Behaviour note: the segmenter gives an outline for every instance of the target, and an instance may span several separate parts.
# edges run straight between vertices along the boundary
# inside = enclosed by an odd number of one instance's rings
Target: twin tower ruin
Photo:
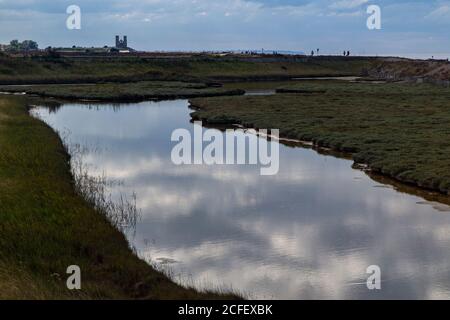
[[[124,49],[124,50],[128,49],[127,35],[123,36],[123,40],[121,40],[119,35],[116,35],[116,41],[115,47],[119,49]]]

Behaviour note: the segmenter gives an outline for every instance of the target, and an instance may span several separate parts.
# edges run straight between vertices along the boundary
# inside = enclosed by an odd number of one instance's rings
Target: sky
[[[321,54],[340,54],[345,50],[350,50],[352,54],[375,55],[389,55],[450,57],[450,0],[234,0],[21,0],[0,0],[0,43],[8,43],[13,39],[31,39],[37,41],[41,49],[50,46],[95,46],[114,45],[115,34],[128,35],[130,46],[138,50],[185,51],[223,50],[286,50],[310,52],[319,48]],[[66,10],[69,5],[78,5],[81,10],[81,30],[69,30],[66,26],[67,15]],[[381,10],[381,30],[368,30],[366,22],[369,16],[366,9],[370,5],[378,5]]]

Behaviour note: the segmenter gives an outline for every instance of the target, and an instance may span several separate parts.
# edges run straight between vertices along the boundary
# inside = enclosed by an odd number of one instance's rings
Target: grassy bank
[[[83,99],[105,101],[141,101],[155,99],[161,100],[166,99],[176,99],[185,98],[206,97],[228,95],[241,95],[246,92],[238,89],[227,89],[212,87],[202,83],[193,83],[170,81],[146,81],[144,82],[136,82],[123,84],[119,83],[107,83],[87,85],[44,85],[22,86],[14,86],[0,87],[0,92],[24,92],[45,97],[53,97],[63,99]]]
[[[391,59],[387,59],[379,60],[377,63],[373,64],[373,68],[370,69],[369,75],[375,78],[392,79],[400,79],[411,80],[422,79],[422,81],[444,85],[448,87],[448,81],[450,81],[450,62],[442,60],[420,60],[398,59],[393,58]]]
[[[91,208],[75,191],[68,161],[68,156],[57,134],[43,123],[29,116],[25,98],[0,96],[0,213],[0,299],[114,299],[118,298],[175,299],[234,298],[230,295],[218,295],[210,293],[200,293],[180,287],[136,257],[129,248],[125,237],[110,224],[106,218]],[[69,291],[66,287],[66,270],[69,265],[77,265],[81,267],[82,277],[82,291]]]
[[[296,83],[279,88],[284,92],[304,92],[296,94],[280,94],[262,97],[257,96],[209,98],[191,100],[192,105],[200,109],[193,114],[194,118],[207,121],[211,124],[240,123],[250,127],[263,128],[280,128],[282,136],[304,140],[312,141],[317,145],[351,153],[357,162],[369,164],[373,171],[410,184],[446,193],[450,192],[450,90],[441,87],[428,85],[384,84],[350,83],[330,81]]]
[[[195,56],[188,58],[147,59],[136,57],[125,58],[95,59],[85,58],[79,59],[47,57],[31,58],[13,58],[0,55],[0,84],[62,83],[96,83],[101,81],[118,82],[165,80],[191,81],[195,79],[202,81],[220,81],[286,79],[293,77],[312,76],[357,75],[371,67],[375,60],[368,58],[336,57],[298,58],[294,57],[238,58],[203,56]]]

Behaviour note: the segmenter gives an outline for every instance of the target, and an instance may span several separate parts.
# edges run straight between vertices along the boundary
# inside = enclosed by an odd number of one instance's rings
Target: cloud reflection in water
[[[189,275],[198,284],[225,285],[249,294],[254,298],[317,299],[366,298],[450,298],[450,215],[429,206],[421,205],[418,197],[399,193],[390,188],[374,188],[377,184],[363,173],[351,169],[351,161],[320,155],[311,150],[280,147],[280,173],[275,176],[260,176],[257,166],[174,166],[170,159],[172,144],[170,137],[173,129],[186,128],[192,130],[186,101],[157,102],[148,102],[124,106],[117,110],[103,105],[90,109],[82,105],[66,105],[56,113],[49,114],[44,108],[39,110],[41,117],[58,130],[70,129],[72,141],[100,146],[101,152],[88,154],[84,159],[89,163],[93,174],[105,172],[108,177],[124,181],[120,191],[130,194],[136,191],[143,215],[134,235],[129,236],[130,241],[144,257],[153,261],[166,261],[175,274]],[[365,285],[367,267],[374,263],[382,268],[383,288],[381,292],[369,292]]]

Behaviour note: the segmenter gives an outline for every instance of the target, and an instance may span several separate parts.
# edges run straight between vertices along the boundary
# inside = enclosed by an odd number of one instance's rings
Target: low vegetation
[[[133,254],[123,234],[113,227],[110,221],[76,192],[75,183],[70,172],[69,157],[58,135],[42,122],[29,116],[26,100],[21,97],[10,97],[0,96],[0,248],[0,299],[197,299],[236,298],[232,295],[220,295],[209,292],[201,293],[194,290],[182,288],[161,273],[156,271]],[[66,286],[66,268],[71,265],[81,266],[82,276],[82,291],[69,291]]]
[[[376,78],[391,79],[404,79],[408,80],[415,79],[420,79],[434,83],[443,84],[448,87],[450,79],[450,62],[447,60],[414,60],[395,58],[390,58],[377,61],[370,70],[369,75]]]
[[[216,57],[208,55],[195,55],[184,58],[141,58],[137,57],[121,58],[83,58],[77,59],[52,57],[15,58],[0,55],[0,84],[39,84],[62,83],[96,83],[101,81],[116,82],[127,82],[157,80],[164,80],[191,81],[195,79],[199,81],[220,81],[286,79],[294,77],[315,76],[358,75],[371,67],[375,60],[369,58],[335,57],[301,57],[238,58],[234,57]]]
[[[431,85],[350,83],[335,81],[298,82],[292,85],[284,85],[279,92],[304,92],[294,94],[284,93],[271,96],[254,96],[193,99],[191,103],[197,110],[192,117],[211,123],[239,123],[249,127],[264,128],[279,128],[282,136],[314,142],[317,146],[326,147],[352,153],[356,162],[368,164],[373,171],[413,185],[446,193],[450,192],[450,89]]]
[[[227,89],[212,87],[202,83],[193,83],[170,81],[146,81],[144,82],[136,82],[124,84],[118,83],[109,83],[82,85],[45,85],[23,86],[12,86],[0,87],[0,92],[24,92],[37,95],[44,97],[53,97],[61,99],[82,99],[104,101],[141,101],[155,99],[161,100],[166,99],[205,97],[227,95],[241,95],[246,92],[238,89]]]

